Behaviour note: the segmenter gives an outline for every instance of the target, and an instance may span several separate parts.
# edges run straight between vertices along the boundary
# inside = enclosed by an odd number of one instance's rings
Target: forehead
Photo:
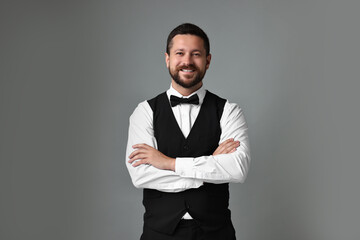
[[[204,42],[201,38],[195,35],[185,34],[177,34],[172,40],[172,45],[171,50],[183,49],[186,50],[194,50],[205,51]]]

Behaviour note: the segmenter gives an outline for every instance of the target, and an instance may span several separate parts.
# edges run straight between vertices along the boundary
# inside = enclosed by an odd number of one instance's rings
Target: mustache
[[[197,70],[197,67],[193,64],[190,64],[186,65],[182,65],[176,68],[178,69],[176,70],[185,69]]]

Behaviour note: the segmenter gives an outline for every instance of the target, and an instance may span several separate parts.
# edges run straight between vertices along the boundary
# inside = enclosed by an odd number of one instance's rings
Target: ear
[[[167,68],[169,68],[169,56],[166,52],[165,54],[165,60]]]
[[[210,53],[206,58],[206,69],[208,69],[210,65],[212,55]]]

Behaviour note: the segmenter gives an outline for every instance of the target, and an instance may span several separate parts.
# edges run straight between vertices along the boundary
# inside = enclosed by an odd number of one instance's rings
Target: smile
[[[196,70],[186,69],[182,69],[179,71],[190,73],[190,72],[194,72]]]

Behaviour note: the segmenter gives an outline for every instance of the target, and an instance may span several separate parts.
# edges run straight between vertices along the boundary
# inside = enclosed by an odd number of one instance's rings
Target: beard
[[[178,67],[174,70],[172,71],[169,67],[169,73],[172,78],[176,83],[184,88],[191,88],[193,87],[202,81],[205,75],[206,71],[202,72],[201,72],[192,64],[188,65],[190,66],[184,66]],[[191,81],[186,81],[181,78],[179,74],[180,70],[181,69],[194,69],[196,72],[194,76],[187,78],[188,77],[184,77],[188,79],[194,78]]]

